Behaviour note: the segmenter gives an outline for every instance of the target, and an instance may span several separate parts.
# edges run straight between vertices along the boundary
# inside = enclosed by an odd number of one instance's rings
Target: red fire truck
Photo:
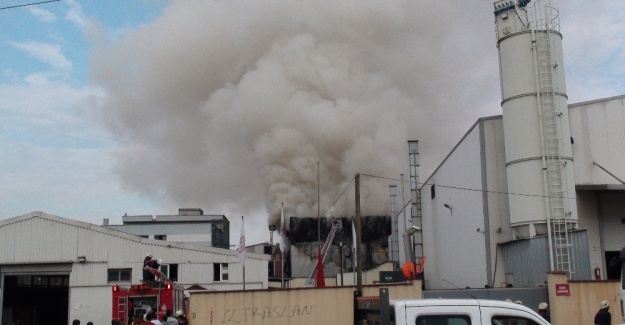
[[[131,323],[133,317],[151,311],[155,313],[160,320],[167,310],[172,310],[172,312],[179,310],[185,311],[186,307],[184,293],[184,287],[172,281],[166,276],[158,270],[148,267],[145,268],[159,280],[151,282],[143,282],[140,284],[135,284],[125,287],[118,285],[112,286],[112,319],[121,319],[123,325],[127,325]]]

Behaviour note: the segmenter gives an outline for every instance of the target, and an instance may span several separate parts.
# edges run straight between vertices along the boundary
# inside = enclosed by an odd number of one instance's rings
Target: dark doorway
[[[621,275],[621,262],[619,258],[620,251],[605,251],[606,268],[606,272],[607,280],[619,280]]]
[[[18,275],[16,276],[5,276],[4,280],[3,301],[3,321],[8,321],[12,323],[20,320],[22,325],[59,324],[68,324],[69,290],[69,275]]]

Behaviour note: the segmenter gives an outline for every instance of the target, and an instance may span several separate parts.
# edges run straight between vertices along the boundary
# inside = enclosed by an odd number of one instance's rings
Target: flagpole
[[[245,245],[244,224],[244,216],[242,216],[241,234],[239,246],[239,252],[240,262],[242,263],[243,269],[242,267],[243,273],[243,290],[245,291],[246,287],[245,260]]]
[[[318,208],[317,206],[318,214],[318,244],[320,247],[321,243],[321,237],[320,230],[321,232],[320,221],[320,216],[319,205],[320,195],[319,168],[319,161],[317,164],[318,177],[317,181],[318,199]]]
[[[321,236],[320,215],[320,172],[319,174],[320,166],[319,168],[320,164],[321,163],[317,162],[317,175],[318,173],[317,181],[318,199],[317,197],[318,223],[318,259],[322,259],[321,254]],[[319,263],[318,264],[317,274],[319,274],[319,272],[323,272],[323,262]],[[319,287],[319,281],[316,281],[316,287]],[[321,268],[321,270],[318,269]]]
[[[284,253],[285,247],[282,247],[281,250],[281,288],[284,288],[284,265],[285,267],[284,258]],[[285,246],[284,236],[283,231],[284,233],[284,220],[283,203],[281,203],[282,208],[281,209],[281,220],[280,233],[282,240],[282,245]]]

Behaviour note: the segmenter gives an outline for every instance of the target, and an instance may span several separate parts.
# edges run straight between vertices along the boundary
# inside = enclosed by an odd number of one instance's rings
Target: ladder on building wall
[[[323,266],[333,241],[336,233],[339,228],[341,228],[341,221],[337,219],[332,221],[332,227],[328,236],[321,249],[322,261],[321,265]],[[315,263],[315,266],[309,278],[305,282],[305,287],[316,287],[316,278],[315,278],[317,271],[317,265],[320,263]]]
[[[390,194],[390,209],[392,219],[391,224],[391,232],[390,249],[389,247],[391,260],[393,264],[394,270],[400,269],[399,248],[398,222],[397,201],[397,187],[398,186],[394,185],[389,186]]]
[[[553,242],[555,269],[566,272],[570,279],[574,272],[574,262],[572,246],[572,233],[573,225],[570,212],[567,212],[567,180],[565,168],[566,162],[562,155],[563,141],[561,133],[561,112],[557,111],[557,101],[558,82],[555,71],[560,68],[553,56],[554,49],[553,32],[557,26],[557,14],[553,17],[551,8],[545,5],[544,18],[545,33],[536,33],[537,68],[539,87],[539,97],[542,121],[544,165],[548,198],[547,202],[551,223],[548,228]]]

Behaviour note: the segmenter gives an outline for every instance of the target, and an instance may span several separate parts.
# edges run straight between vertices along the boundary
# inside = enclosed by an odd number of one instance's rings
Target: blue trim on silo
[[[504,11],[511,10],[509,9],[514,9],[515,7],[515,5],[513,4],[508,6],[507,6],[494,11],[495,16],[496,15]]]

